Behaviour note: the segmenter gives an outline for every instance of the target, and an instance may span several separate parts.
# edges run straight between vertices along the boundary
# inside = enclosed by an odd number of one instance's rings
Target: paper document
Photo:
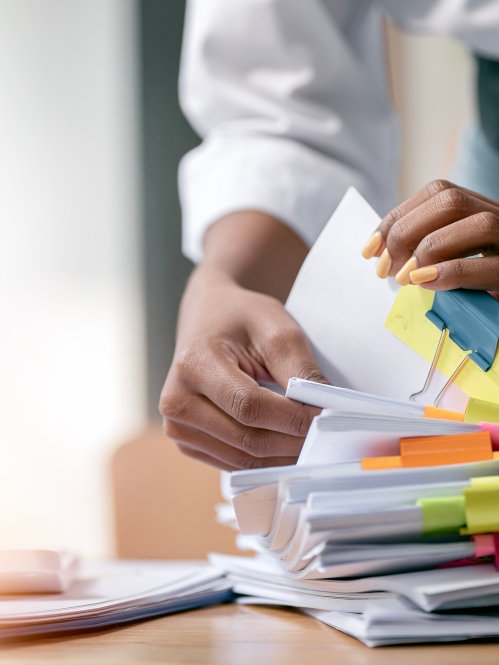
[[[0,597],[0,638],[61,632],[117,625],[140,619],[229,600],[231,596],[230,585],[224,578],[221,572],[203,562],[118,561],[82,563],[74,586],[65,593],[10,596]]]
[[[320,368],[332,385],[399,400],[406,400],[423,386],[429,369],[429,362],[411,349],[384,326],[400,287],[393,278],[382,280],[375,275],[375,262],[365,260],[361,255],[362,246],[380,222],[380,218],[363,198],[354,188],[350,188],[309,253],[298,275],[285,307],[306,333]],[[437,371],[429,390],[419,401],[430,405],[447,379]],[[446,395],[441,405],[448,409],[463,404],[461,391],[456,387],[456,396]]]

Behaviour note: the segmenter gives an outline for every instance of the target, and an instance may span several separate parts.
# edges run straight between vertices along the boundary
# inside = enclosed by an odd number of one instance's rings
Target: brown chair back
[[[165,438],[159,425],[154,424],[136,438],[123,444],[117,451],[112,461],[112,480],[114,504],[116,553],[121,558],[148,558],[189,559],[204,558],[207,552],[237,553],[235,542],[235,530],[216,524],[214,506],[223,501],[220,492],[220,473],[215,469],[180,455],[174,443]]]

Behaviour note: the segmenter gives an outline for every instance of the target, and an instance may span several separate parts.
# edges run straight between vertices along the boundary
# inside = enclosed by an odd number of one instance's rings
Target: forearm
[[[256,211],[239,211],[228,215],[215,222],[207,231],[204,242],[204,258],[200,270],[215,271],[222,273],[244,288],[272,296],[284,302],[287,297],[298,272],[308,252],[308,247],[290,228],[272,216]]]
[[[315,362],[306,337],[279,300],[284,302],[307,251],[306,246],[282,223],[261,213],[245,212],[227,216],[214,224],[206,237],[204,259],[190,279],[181,304],[175,356],[163,390],[160,406],[166,435],[175,441],[184,454],[225,470],[295,464],[310,424],[320,410],[287,399],[261,386],[261,382],[275,382],[284,390],[291,376],[326,382]]]

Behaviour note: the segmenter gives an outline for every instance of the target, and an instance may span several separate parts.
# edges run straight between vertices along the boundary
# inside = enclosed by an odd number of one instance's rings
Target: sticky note
[[[407,438],[400,440],[400,451],[403,467],[411,467],[432,466],[490,460],[493,459],[491,440],[489,432],[479,432],[466,434]]]
[[[458,412],[440,408],[438,407],[428,405],[425,407],[424,416],[425,418],[440,419],[451,420],[455,421],[464,422],[465,420],[465,414]]]
[[[495,564],[496,570],[498,570],[499,572],[499,532],[495,532],[493,535],[494,539],[495,559]]]
[[[476,547],[475,558],[481,558],[495,555],[495,551],[494,534],[478,534],[471,537],[475,543]]]
[[[465,499],[463,495],[451,497],[426,498],[418,500],[416,504],[421,507],[423,524],[423,535],[438,535],[447,533],[458,532],[461,527],[466,524]]]
[[[362,470],[377,470],[397,468],[402,468],[402,461],[400,456],[387,456],[383,457],[363,458],[361,460],[361,466]]]
[[[499,452],[499,423],[490,422],[486,422],[480,421],[480,426],[482,431],[488,431],[491,437],[492,449]]]
[[[421,287],[409,285],[400,289],[392,308],[385,323],[385,327],[417,353],[430,363],[434,356],[440,336],[440,330],[426,317],[426,313],[433,305],[434,293]],[[469,397],[499,405],[499,360],[497,356],[488,372],[483,371],[473,362],[467,362],[456,378],[455,383]],[[450,339],[445,339],[437,365],[437,369],[449,378],[465,356],[466,352],[462,350]]]
[[[471,479],[471,487],[464,488],[463,493],[465,501],[466,523],[467,527],[460,530],[461,535],[466,535],[490,533],[499,531],[499,476],[486,477]]]
[[[483,421],[494,423],[499,423],[499,404],[492,403],[474,398],[470,398],[467,407],[465,415],[465,422],[474,423],[479,423]]]

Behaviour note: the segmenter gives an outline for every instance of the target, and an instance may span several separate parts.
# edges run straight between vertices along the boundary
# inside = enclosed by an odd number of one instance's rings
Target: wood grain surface
[[[134,664],[195,665],[201,664],[218,665],[490,665],[499,662],[499,643],[388,647],[369,649],[352,638],[294,610],[230,605],[221,605],[169,616],[112,630],[55,638],[0,643],[0,664],[75,665],[130,665]]]

